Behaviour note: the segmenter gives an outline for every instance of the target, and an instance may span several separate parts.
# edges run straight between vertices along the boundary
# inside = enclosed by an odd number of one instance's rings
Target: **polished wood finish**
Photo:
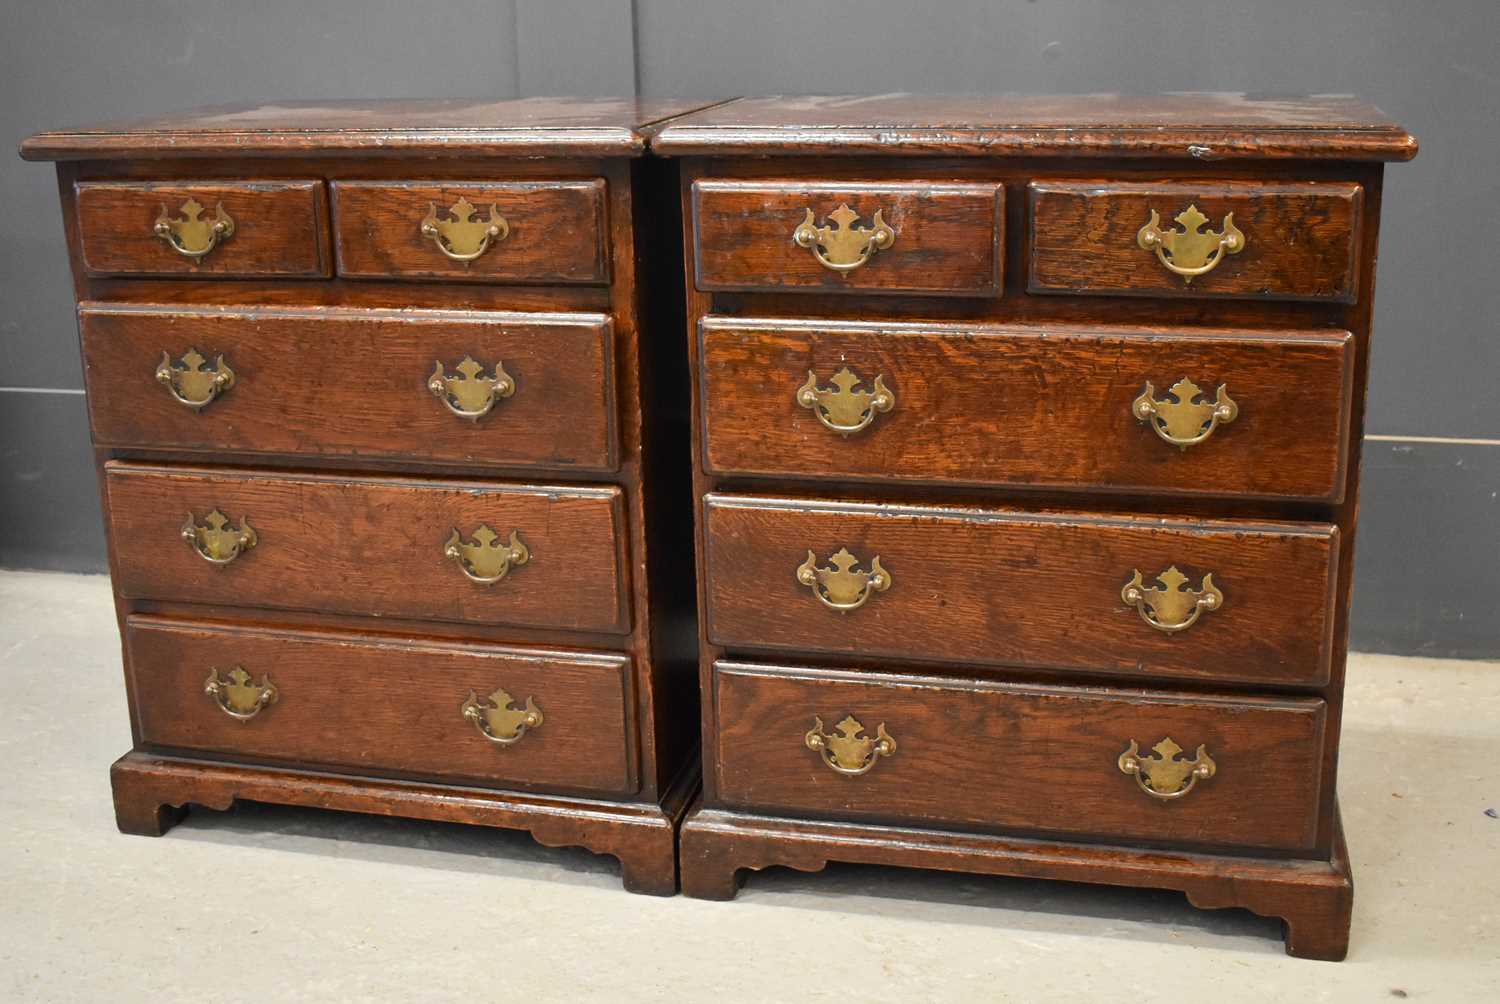
[[[1116,293],[1161,296],[1229,296],[1350,301],[1356,290],[1362,191],[1358,184],[1245,182],[1133,183],[1109,181],[1035,182],[1028,186],[1030,226],[1029,289],[1034,292]],[[1182,232],[1174,218],[1192,205],[1208,218],[1203,231],[1221,232],[1226,215],[1233,214],[1235,226],[1244,234],[1244,248],[1237,253],[1226,253],[1212,271],[1188,281],[1163,266],[1154,252],[1138,247],[1137,234],[1155,209],[1164,228]]]
[[[1261,332],[1143,328],[857,322],[705,317],[698,328],[705,470],[714,474],[782,477],[829,482],[882,480],[1192,496],[1231,496],[1337,502],[1344,489],[1354,342],[1349,332]],[[1208,398],[1222,382],[1240,408],[1235,420],[1188,450],[1168,445],[1133,415],[1132,404],[1149,380],[1161,400],[1184,375],[1202,387]],[[877,374],[896,397],[896,406],[858,434],[844,436],[823,426],[795,397],[811,370],[823,386],[845,365],[863,378],[865,393]],[[1039,382],[1037,373],[1054,368],[1061,377]]]
[[[1125,678],[1156,677],[1300,687],[1321,685],[1328,680],[1333,624],[1329,607],[1338,555],[1338,531],[1328,524],[1274,524],[851,503],[714,494],[704,499],[705,618],[708,640],[729,650],[791,650],[873,658],[960,662],[1115,675]],[[1121,589],[1138,569],[1147,582],[1175,565],[1196,589],[1207,573],[1225,596],[1222,605],[1177,635],[1155,629],[1121,599]],[[867,567],[876,555],[895,581],[858,610],[844,614],[826,608],[794,574],[811,549],[822,566],[840,548],[848,548]]]
[[[335,181],[332,186],[335,243],[338,273],[351,278],[432,278],[468,282],[600,283],[609,281],[605,228],[605,181],[601,178],[579,180],[501,181],[481,183]],[[450,208],[464,198],[475,208],[475,219],[490,219],[496,210],[508,224],[508,232],[474,261],[458,262],[445,257],[433,239],[422,234],[420,224],[433,206],[443,218],[451,218]]]
[[[105,466],[116,589],[125,597],[335,612],[367,616],[482,622],[583,631],[627,632],[629,626],[622,547],[623,501],[619,488],[528,486],[490,482],[221,471],[202,468],[162,467],[113,461]],[[517,530],[531,557],[496,583],[472,582],[443,549],[454,529],[468,542],[483,524],[504,540]],[[211,565],[176,533],[190,514],[200,520],[216,508],[236,523],[245,518],[260,537],[257,545],[226,566]]]
[[[1410,159],[1416,141],[1372,108],[1349,99],[1222,95],[1003,97],[888,96],[744,99],[659,127],[652,149],[682,157],[694,419],[705,765],[702,804],[683,825],[683,887],[691,896],[732,897],[738,870],[781,864],[813,871],[832,859],[1179,889],[1201,906],[1241,906],[1285,918],[1289,953],[1338,959],[1347,950],[1352,886],[1337,815],[1336,780],[1383,161]],[[814,296],[767,281],[729,289],[698,283],[706,260],[691,246],[696,186],[884,185],[933,183],[1004,186],[1003,256],[996,294]],[[1265,743],[1250,759],[1274,763],[1259,795],[1229,798],[1230,756],[1184,799],[1158,804],[1120,769],[1112,749],[1096,777],[1069,758],[1074,747],[1102,752],[1102,733],[1147,712],[1188,749],[1206,741],[1187,732],[1245,728],[1232,743]],[[1249,243],[1188,283],[1137,242],[1152,207],[1166,230],[1194,203],[1217,232],[1229,211]],[[1132,410],[1149,380],[1159,402],[1185,377],[1213,399],[1220,384],[1236,405],[1207,438],[1183,449],[1162,441]],[[1121,589],[1137,570],[1146,584],[1175,564],[1196,590],[1210,572],[1222,602],[1174,634],[1147,623]],[[882,722],[898,746],[858,777],[839,776],[802,739],[818,714],[829,736],[848,713],[873,737]],[[831,610],[805,581],[843,547],[865,574],[879,555],[883,589],[835,597],[857,609]],[[812,388],[884,388],[883,408],[823,416],[853,432],[826,428],[798,394],[812,373]],[[715,247],[752,246],[749,224],[723,217]],[[1210,792],[1227,802],[1192,826],[1193,801]],[[724,271],[766,264],[748,251]],[[1131,736],[1145,756],[1164,736]],[[1128,792],[1147,804],[1108,801]],[[857,271],[879,268],[884,249]]]
[[[94,302],[79,308],[86,387],[95,440],[100,446],[192,450],[221,457],[224,452],[398,460],[418,464],[487,465],[603,473],[619,469],[615,336],[611,321],[602,315],[304,307],[281,308],[245,303],[214,308],[167,307]],[[486,377],[501,363],[517,389],[476,422],[455,415],[426,387],[437,362],[452,376],[465,356],[482,363]],[[163,351],[175,360],[192,347],[211,360],[222,354],[235,375],[236,385],[197,412],[183,406],[152,378]]]
[[[639,784],[627,657],[461,644],[414,643],[328,632],[275,631],[133,616],[127,620],[126,634],[141,742],[151,748],[195,751],[272,762],[316,765],[495,786],[631,795]],[[532,698],[543,714],[543,723],[509,747],[488,741],[459,711],[471,692],[484,699],[498,688],[508,691],[519,708]],[[257,682],[266,677],[278,690],[277,700],[245,722],[229,717],[203,689],[211,668],[223,675],[239,665]]]
[[[995,184],[956,184],[933,181],[750,183],[709,179],[693,184],[692,216],[695,240],[696,286],[702,290],[799,290],[827,293],[919,293],[974,296],[999,295],[1003,261],[1003,187]],[[890,248],[877,251],[863,266],[848,272],[833,271],[816,260],[811,250],[794,244],[791,237],[811,209],[817,225],[838,226],[827,218],[842,205],[860,215],[854,229],[870,229],[877,211],[896,235]]]
[[[940,827],[995,828],[1130,840],[1151,845],[1187,844],[1307,850],[1315,839],[1319,781],[1316,760],[1327,714],[1321,700],[1291,698],[1226,698],[1157,691],[1031,686],[986,681],[719,662],[714,667],[715,716],[721,723],[711,755],[721,803],[773,815],[788,811],[825,818],[904,822]],[[1146,795],[1116,764],[1132,739],[1146,755],[1165,736],[1177,740],[1189,753],[1202,743],[1220,767],[1181,799],[1165,803]],[[881,723],[897,743],[896,751],[856,778],[835,773],[801,739],[819,716],[828,732],[848,714],[858,719],[870,736]]]
[[[81,182],[76,188],[81,267],[91,276],[130,275],[232,278],[263,277],[315,278],[330,275],[330,260],[327,247],[327,198],[323,182],[310,180],[262,180],[239,182],[212,180],[166,180],[145,182]],[[181,206],[191,198],[203,206],[206,220],[219,204],[234,219],[234,233],[198,260],[182,255],[154,233],[154,223],[164,211],[170,218],[181,218]]]

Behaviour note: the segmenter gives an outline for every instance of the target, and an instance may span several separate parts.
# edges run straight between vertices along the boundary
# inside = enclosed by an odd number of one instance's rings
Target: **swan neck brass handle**
[[[504,579],[512,567],[524,565],[529,561],[530,551],[521,540],[518,531],[511,531],[508,542],[502,543],[498,535],[485,524],[481,524],[473,533],[471,541],[464,541],[461,532],[454,527],[444,546],[444,555],[457,563],[465,575],[474,582],[489,585]]]
[[[155,379],[165,387],[175,401],[195,411],[199,411],[215,400],[221,393],[235,386],[235,375],[222,354],[216,356],[212,365],[194,348],[190,348],[175,364],[165,349],[155,372]]]
[[[509,235],[510,225],[491,202],[488,219],[475,219],[476,207],[461,197],[440,216],[435,204],[430,202],[427,214],[420,223],[420,232],[423,237],[431,239],[440,252],[450,260],[463,263],[475,261],[494,243],[504,240]]]
[[[1244,234],[1234,226],[1232,212],[1225,215],[1220,232],[1202,231],[1203,226],[1210,221],[1193,204],[1174,218],[1182,230],[1163,229],[1158,212],[1151,208],[1148,222],[1137,231],[1137,243],[1140,248],[1153,251],[1161,264],[1190,284],[1195,277],[1207,274],[1217,267],[1228,254],[1239,254],[1247,244]]]
[[[204,560],[216,565],[227,565],[258,544],[258,534],[248,523],[247,518],[241,517],[238,528],[229,526],[229,518],[216,509],[205,516],[201,525],[191,511],[180,530],[180,535],[190,548]]]
[[[818,262],[828,269],[842,273],[851,272],[865,265],[877,251],[891,248],[898,233],[883,221],[882,211],[876,210],[870,227],[854,227],[861,216],[842,203],[826,217],[833,225],[816,225],[814,210],[806,207],[804,220],[793,230],[792,239],[797,246],[810,249]]]
[[[1132,412],[1138,421],[1147,424],[1160,439],[1183,450],[1207,440],[1220,425],[1231,424],[1239,415],[1239,405],[1227,394],[1227,384],[1219,384],[1213,400],[1208,400],[1205,391],[1189,379],[1184,376],[1169,388],[1169,399],[1157,399],[1154,385],[1147,381],[1142,392],[1132,403]]]
[[[205,207],[190,197],[179,209],[180,217],[170,217],[165,203],[161,206],[153,227],[154,235],[163,240],[177,253],[194,261],[199,261],[235,233],[235,221],[225,210],[222,202],[217,203],[213,219],[202,218]]]
[[[1156,756],[1141,756],[1136,740],[1130,740],[1127,749],[1117,758],[1120,771],[1133,777],[1142,791],[1157,800],[1171,800],[1183,797],[1193,790],[1199,781],[1213,777],[1216,772],[1216,764],[1207,751],[1205,745],[1199,745],[1192,760],[1177,759],[1183,750],[1168,736],[1152,748]]]
[[[824,723],[820,716],[815,716],[815,726],[804,735],[805,747],[817,752],[823,763],[836,772],[848,776],[857,776],[869,772],[881,758],[893,755],[897,748],[896,740],[887,733],[883,722],[878,725],[874,737],[863,735],[864,725],[850,714],[835,726],[835,733],[831,735],[824,732]]]
[[[266,707],[278,701],[279,691],[269,680],[268,675],[263,674],[259,683],[253,683],[250,675],[242,666],[236,665],[227,673],[228,679],[221,679],[216,668],[212,667],[204,685],[204,691],[226,715],[240,721],[247,721],[257,716]]]
[[[821,603],[830,609],[845,613],[858,609],[864,605],[874,593],[886,591],[892,583],[892,577],[882,566],[878,555],[871,559],[869,571],[859,569],[859,560],[846,549],[842,548],[830,557],[830,565],[819,567],[814,551],[808,550],[806,559],[796,570],[797,581],[810,588]]]
[[[862,380],[847,367],[843,367],[831,377],[830,387],[818,387],[815,371],[807,370],[807,381],[796,391],[796,401],[800,406],[811,410],[824,427],[846,436],[861,431],[870,425],[878,413],[888,413],[895,407],[896,397],[883,383],[883,374],[877,374],[869,390],[861,389]]]
[[[1204,612],[1221,609],[1225,596],[1214,584],[1212,574],[1204,574],[1198,590],[1184,588],[1190,580],[1173,565],[1154,577],[1160,587],[1146,587],[1141,572],[1137,569],[1121,590],[1121,597],[1127,605],[1135,607],[1142,619],[1151,626],[1166,633],[1176,633],[1192,627]]]
[[[473,723],[478,731],[486,740],[501,745],[512,745],[520,741],[528,732],[541,726],[545,718],[531,697],[527,697],[524,709],[517,709],[510,694],[503,689],[497,689],[486,698],[480,699],[472,689],[460,709],[463,718]]]
[[[467,354],[456,368],[458,376],[450,375],[441,361],[437,361],[427,384],[428,389],[454,415],[475,422],[489,413],[499,400],[512,396],[516,388],[515,382],[504,369],[500,361],[495,362],[492,376],[484,376],[484,366]]]

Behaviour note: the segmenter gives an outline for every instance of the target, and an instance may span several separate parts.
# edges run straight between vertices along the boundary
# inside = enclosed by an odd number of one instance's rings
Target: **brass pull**
[[[259,684],[252,683],[251,676],[242,666],[237,665],[228,672],[228,681],[220,679],[217,669],[211,669],[204,685],[204,691],[224,713],[239,721],[247,721],[255,717],[267,706],[278,701],[279,692],[264,673]]]
[[[181,218],[169,218],[165,204],[161,205],[153,230],[154,235],[165,241],[178,253],[197,262],[207,255],[221,242],[235,233],[235,222],[220,202],[216,205],[214,218],[210,220],[201,218],[205,207],[191,197],[180,206]]]
[[[877,413],[888,413],[895,407],[895,395],[883,384],[883,374],[877,374],[873,381],[871,390],[856,390],[862,383],[861,379],[847,367],[842,367],[831,379],[832,388],[818,388],[814,371],[808,370],[806,382],[797,390],[796,399],[798,404],[813,411],[819,422],[829,429],[847,436],[869,426]]]
[[[1168,390],[1174,400],[1156,400],[1154,384],[1147,380],[1144,390],[1132,403],[1132,411],[1138,421],[1145,423],[1164,441],[1183,450],[1208,439],[1219,425],[1232,423],[1239,414],[1238,404],[1229,397],[1226,384],[1219,384],[1213,401],[1206,400],[1204,391],[1185,376]]]
[[[489,741],[502,745],[512,745],[520,741],[528,731],[540,727],[544,720],[543,714],[529,696],[523,709],[514,709],[512,696],[503,689],[497,689],[484,700],[478,698],[472,689],[460,709],[462,716],[473,723],[481,735]]]
[[[434,203],[429,202],[429,211],[420,224],[420,235],[431,239],[440,251],[450,260],[467,263],[476,260],[494,243],[507,238],[510,229],[507,220],[500,214],[496,205],[491,203],[489,219],[474,220],[476,209],[466,198],[460,197],[454,205],[445,211],[452,219],[440,219]]]
[[[234,561],[243,553],[255,547],[258,542],[258,536],[245,517],[241,517],[238,528],[231,528],[227,517],[215,508],[204,519],[204,525],[199,525],[195,517],[190,512],[180,531],[182,538],[204,560],[216,565],[226,565]]]
[[[820,716],[815,716],[815,726],[805,734],[804,741],[807,747],[819,753],[821,760],[834,771],[847,776],[861,775],[873,769],[879,758],[892,756],[897,748],[896,740],[887,733],[883,722],[878,725],[875,737],[862,736],[865,727],[851,715],[836,725],[836,735],[824,734],[824,724]]]
[[[861,217],[843,203],[826,218],[837,226],[816,226],[813,209],[806,208],[804,221],[794,229],[792,240],[798,246],[811,249],[818,262],[827,268],[844,274],[862,267],[877,251],[891,247],[897,235],[895,230],[883,221],[882,212],[877,210],[873,218],[873,227],[858,228],[851,225]]]
[[[497,361],[494,367],[494,376],[483,377],[484,366],[467,355],[456,368],[460,376],[447,375],[443,362],[437,361],[427,385],[430,392],[440,400],[455,415],[476,422],[491,411],[497,401],[511,396],[515,390],[515,382],[503,368],[503,364]]]
[[[1131,579],[1122,587],[1121,596],[1125,603],[1135,607],[1146,623],[1166,633],[1174,633],[1186,630],[1194,624],[1203,612],[1217,610],[1222,606],[1224,595],[1213,583],[1212,574],[1205,574],[1198,590],[1183,589],[1188,580],[1174,565],[1155,577],[1162,588],[1144,586],[1142,572],[1134,570]]]
[[[174,400],[195,411],[199,411],[217,398],[219,394],[235,386],[235,375],[222,354],[217,355],[211,368],[205,368],[206,360],[195,348],[191,348],[180,359],[181,366],[173,364],[168,352],[163,351],[161,360],[155,371],[155,379],[166,387]]]
[[[846,549],[842,548],[829,559],[833,567],[818,567],[814,551],[809,550],[805,561],[796,570],[797,581],[811,588],[820,602],[829,608],[844,613],[857,609],[864,605],[873,593],[882,592],[890,587],[892,580],[890,575],[882,566],[878,555],[871,560],[869,571],[858,570],[858,560]]]
[[[1182,750],[1169,736],[1152,748],[1157,756],[1141,756],[1136,741],[1130,739],[1128,747],[1118,758],[1119,770],[1133,777],[1141,790],[1151,797],[1161,800],[1171,800],[1186,796],[1195,786],[1199,780],[1213,777],[1216,771],[1216,764],[1207,752],[1205,745],[1198,745],[1193,761],[1176,759]]]
[[[464,574],[473,581],[483,584],[492,584],[503,579],[512,567],[526,564],[530,557],[530,552],[514,529],[510,534],[508,543],[502,544],[498,535],[484,523],[473,534],[473,542],[464,542],[458,529],[454,528],[444,547],[444,556],[457,562]]]
[[[1168,270],[1184,278],[1185,283],[1190,284],[1194,277],[1206,274],[1218,266],[1227,254],[1238,254],[1246,245],[1246,237],[1233,225],[1233,213],[1225,215],[1221,232],[1201,231],[1208,220],[1193,204],[1173,219],[1182,226],[1181,230],[1160,229],[1160,218],[1156,210],[1150,210],[1149,221],[1137,232],[1137,243],[1142,249],[1154,251],[1157,258]]]

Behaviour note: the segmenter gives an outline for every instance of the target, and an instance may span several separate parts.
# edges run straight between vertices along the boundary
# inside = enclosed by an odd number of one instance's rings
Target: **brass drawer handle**
[[[862,736],[865,727],[851,715],[836,725],[836,735],[824,734],[824,724],[820,716],[815,716],[815,726],[805,734],[804,741],[808,748],[819,753],[821,760],[835,772],[848,776],[862,775],[873,769],[879,758],[892,756],[897,748],[896,740],[887,733],[883,722],[878,725],[875,737]]]
[[[896,231],[883,221],[882,212],[877,210],[873,218],[873,227],[859,228],[851,225],[861,217],[843,203],[826,218],[837,226],[816,226],[813,209],[806,208],[804,221],[795,228],[792,237],[794,243],[801,247],[811,249],[817,261],[825,267],[845,274],[861,267],[878,251],[891,247],[897,235]]]
[[[1238,404],[1228,396],[1226,384],[1219,384],[1213,401],[1207,400],[1204,391],[1188,378],[1183,377],[1168,390],[1174,400],[1156,400],[1154,384],[1147,380],[1143,391],[1132,403],[1132,412],[1138,421],[1147,424],[1160,439],[1183,450],[1208,439],[1219,426],[1231,423],[1238,417]]]
[[[1205,745],[1198,745],[1193,761],[1176,759],[1182,750],[1169,736],[1152,748],[1157,756],[1141,756],[1136,741],[1130,739],[1128,747],[1118,758],[1119,770],[1133,777],[1141,790],[1151,797],[1161,800],[1171,800],[1186,796],[1200,780],[1213,777],[1216,771],[1216,764],[1207,752]]]
[[[1157,258],[1171,272],[1183,277],[1186,284],[1190,284],[1194,277],[1206,274],[1218,266],[1227,254],[1237,254],[1245,248],[1247,242],[1243,233],[1234,226],[1232,213],[1225,215],[1221,232],[1202,231],[1202,227],[1210,221],[1193,204],[1173,219],[1182,226],[1181,230],[1161,229],[1158,211],[1151,209],[1148,222],[1137,232],[1137,243],[1142,249],[1154,251]]]
[[[856,389],[863,381],[847,367],[842,367],[831,379],[832,387],[818,388],[814,370],[807,371],[807,380],[796,392],[796,401],[800,406],[812,410],[819,422],[829,429],[847,436],[869,426],[877,414],[890,412],[895,406],[895,395],[883,384],[883,374],[877,374],[873,381],[871,390]]]
[[[495,364],[493,376],[484,377],[484,366],[467,354],[457,367],[458,376],[449,376],[442,361],[435,362],[435,368],[427,384],[429,391],[440,400],[454,415],[476,422],[491,411],[497,401],[511,396],[515,391],[515,383],[498,360]]]
[[[1166,633],[1174,633],[1186,630],[1194,624],[1203,612],[1217,610],[1223,605],[1224,595],[1213,583],[1212,574],[1204,575],[1199,590],[1183,589],[1188,580],[1174,565],[1155,577],[1162,587],[1145,587],[1141,571],[1135,569],[1131,578],[1122,588],[1121,596],[1125,603],[1135,607],[1146,623]]]
[[[238,528],[231,528],[227,517],[216,509],[206,515],[202,526],[190,512],[180,531],[183,540],[204,560],[216,565],[226,565],[237,559],[240,555],[256,546],[258,542],[258,533],[249,525],[246,517],[241,517]]]
[[[155,379],[166,387],[174,400],[195,411],[199,411],[235,385],[236,376],[221,354],[217,355],[211,367],[205,367],[206,359],[194,348],[190,348],[180,359],[180,366],[173,363],[168,352],[164,350],[159,364],[155,371]]]
[[[217,669],[212,667],[204,685],[204,691],[224,713],[239,721],[247,721],[255,717],[267,706],[278,701],[279,692],[265,673],[258,684],[252,682],[251,675],[241,666],[237,665],[228,672],[228,681],[220,679]]]
[[[510,532],[508,543],[502,544],[498,535],[485,524],[481,524],[473,534],[472,542],[464,542],[460,531],[454,528],[444,547],[444,555],[456,562],[469,579],[482,584],[492,584],[505,578],[512,567],[527,564],[531,554],[515,530]]]
[[[864,605],[873,593],[886,591],[893,582],[891,576],[882,566],[878,555],[871,559],[869,571],[859,570],[859,560],[846,549],[842,548],[829,559],[832,567],[818,567],[815,553],[809,549],[805,562],[796,569],[797,581],[811,589],[820,602],[831,609],[844,613],[857,609]]]
[[[432,240],[441,253],[453,261],[468,263],[478,259],[493,243],[506,239],[510,228],[507,220],[500,214],[496,205],[491,203],[489,219],[474,220],[476,209],[466,198],[460,197],[454,205],[445,211],[451,219],[440,219],[434,203],[429,202],[429,211],[420,224],[421,235]]]
[[[499,745],[514,745],[529,731],[540,727],[544,720],[543,714],[529,696],[523,709],[514,709],[512,696],[503,689],[497,689],[482,701],[472,689],[460,709],[463,718],[473,723],[478,731],[486,739]]]
[[[191,197],[180,206],[181,218],[169,218],[165,204],[161,205],[158,216],[153,225],[153,234],[168,243],[178,254],[199,262],[221,242],[231,237],[235,231],[235,222],[220,202],[216,205],[214,218],[210,220],[201,218],[205,207]]]

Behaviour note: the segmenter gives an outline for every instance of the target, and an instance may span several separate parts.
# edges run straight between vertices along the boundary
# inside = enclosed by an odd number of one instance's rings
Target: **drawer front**
[[[707,628],[712,642],[730,649],[818,652],[873,658],[949,661],[1107,674],[1133,678],[1156,676],[1273,685],[1320,686],[1329,679],[1338,530],[1329,524],[1268,524],[825,502],[712,494],[705,499]]]
[[[490,785],[627,793],[637,789],[636,739],[632,721],[630,663],[626,657],[442,643],[413,643],[326,632],[255,630],[131,616],[126,625],[131,684],[142,743],[153,746],[364,771],[392,772]]]
[[[333,186],[336,249],[339,274],[357,278],[418,279],[434,278],[490,283],[607,283],[609,278],[606,238],[605,181],[599,178],[574,181],[559,180],[471,183],[334,181]]]
[[[79,312],[89,402],[96,443],[111,446],[404,459],[419,462],[613,471],[618,465],[612,330],[603,315],[547,315],[336,309],[197,309],[85,306]]]
[[[623,551],[623,503],[619,488],[547,487],[464,481],[217,471],[112,462],[105,468],[116,590],[123,597],[418,619],[505,624],[568,630],[622,633],[628,630]]]
[[[1031,231],[1030,289],[1034,292],[1099,293],[1172,297],[1230,297],[1351,302],[1356,298],[1362,187],[1344,183],[1299,183],[1205,182],[1200,184],[1038,181],[1029,187]],[[1154,222],[1155,234],[1142,231]]]
[[[1343,495],[1355,342],[1347,332],[1273,335],[1216,331],[1166,335],[1144,330],[1069,330],[1018,326],[890,324],[707,318],[700,327],[704,467],[711,472],[839,480],[862,479],[1336,501]],[[1057,373],[1058,379],[1039,382],[1039,373]]]
[[[992,827],[1150,842],[1305,850],[1315,846],[1326,713],[1322,700],[1212,697],[1194,694],[1048,687],[719,662],[715,667],[715,756],[719,802],[738,807],[930,826]]]
[[[897,293],[999,297],[1003,272],[1003,186],[996,183],[881,182],[742,182],[705,180],[693,183],[692,198],[697,288],[707,290]]]
[[[80,182],[75,185],[81,261],[89,276],[129,275],[217,278],[288,277],[319,278],[330,275],[330,258],[327,248],[328,216],[323,182],[307,180],[263,181]]]

